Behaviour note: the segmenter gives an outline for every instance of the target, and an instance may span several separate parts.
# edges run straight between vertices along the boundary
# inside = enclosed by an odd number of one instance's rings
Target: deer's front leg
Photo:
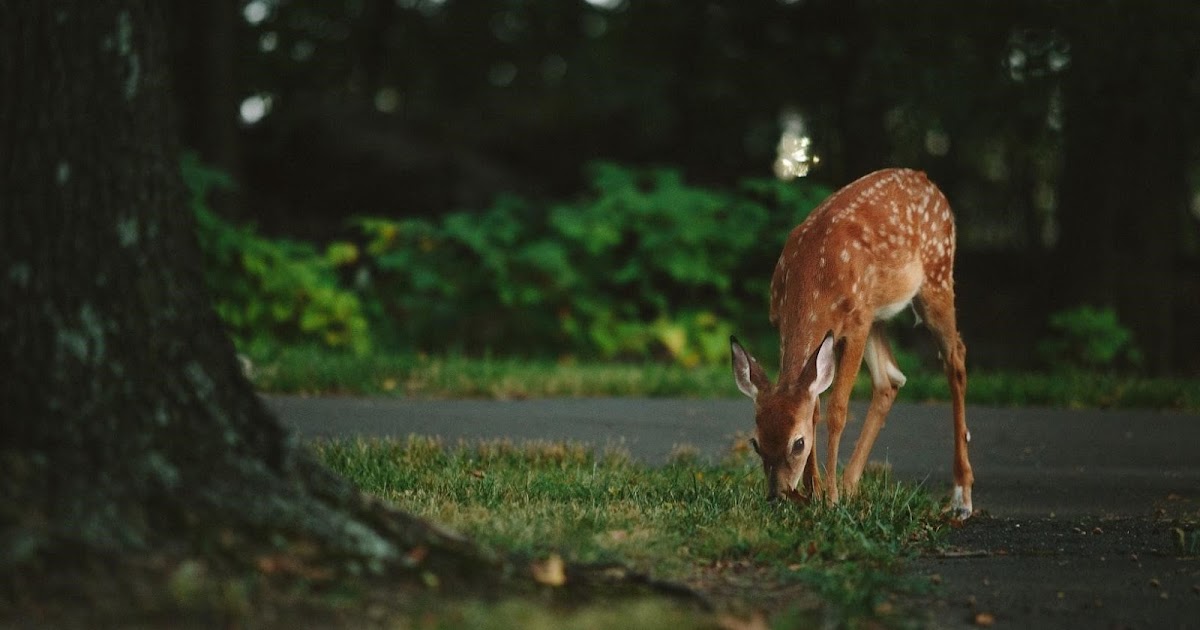
[[[869,370],[872,382],[872,399],[852,455],[843,477],[843,484],[848,496],[856,493],[858,484],[867,463],[873,445],[883,425],[895,399],[899,388],[907,381],[897,365],[887,342],[882,323],[875,323],[868,338],[864,358]]]
[[[806,495],[810,501],[815,499],[822,495],[824,490],[822,486],[820,471],[818,465],[817,451],[814,441],[814,446],[810,451],[805,467],[802,484],[805,489]],[[813,410],[813,423],[814,429],[819,423],[820,417],[819,404],[815,404]]]
[[[854,330],[846,337],[838,365],[835,382],[828,400],[828,424],[829,428],[826,461],[826,492],[830,503],[837,503],[839,499],[839,485],[837,475],[838,454],[841,436],[847,420],[849,399],[859,367],[863,358],[869,325],[861,330]]]

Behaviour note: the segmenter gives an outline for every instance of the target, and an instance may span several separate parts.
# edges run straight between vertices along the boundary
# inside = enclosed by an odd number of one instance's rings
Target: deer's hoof
[[[969,490],[964,491],[963,486],[955,486],[948,509],[952,520],[964,521],[972,516],[973,510]]]

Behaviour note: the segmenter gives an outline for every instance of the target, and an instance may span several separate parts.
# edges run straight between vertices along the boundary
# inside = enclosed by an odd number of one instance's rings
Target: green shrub
[[[352,291],[339,287],[335,266],[352,263],[358,254],[351,244],[332,245],[324,256],[311,244],[283,239],[267,239],[256,234],[254,228],[233,226],[210,210],[206,201],[210,191],[230,189],[235,185],[229,175],[204,166],[193,153],[183,155],[181,166],[184,180],[191,194],[190,203],[197,220],[198,238],[205,260],[205,279],[214,300],[214,307],[240,350],[259,355],[284,345],[315,342],[333,348],[348,348],[360,354],[367,352],[371,345],[367,319],[359,297]]]
[[[666,358],[686,366],[726,360],[729,335],[736,327],[750,338],[768,338],[766,295],[775,260],[788,232],[829,192],[806,182],[788,184],[766,180],[745,181],[737,191],[705,189],[686,184],[678,171],[666,168],[635,170],[606,162],[590,166],[591,190],[574,201],[542,207],[516,197],[501,198],[485,211],[447,214],[440,222],[365,218],[353,222],[364,238],[364,259],[346,258],[374,315],[384,327],[394,327],[399,346],[473,353],[489,351],[522,354],[568,353],[601,358]]]
[[[1119,322],[1115,311],[1112,307],[1098,308],[1084,305],[1072,309],[1060,311],[1051,315],[1049,321],[1053,336],[1039,343],[1039,351],[1043,359],[1056,368],[1079,369],[1112,369],[1122,363],[1137,365],[1142,357],[1133,342],[1132,333]]]

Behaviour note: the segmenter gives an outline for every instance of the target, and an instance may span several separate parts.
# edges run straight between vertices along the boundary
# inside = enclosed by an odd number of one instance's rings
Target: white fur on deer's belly
[[[911,304],[912,299],[911,297],[905,300],[886,305],[876,310],[874,316],[876,320],[886,320],[890,319],[899,313],[903,309]]]
[[[924,278],[923,270],[920,264],[915,262],[902,266],[894,272],[878,279],[877,286],[882,290],[874,294],[875,299],[884,303],[874,311],[874,317],[877,321],[890,319],[909,306],[916,295]]]

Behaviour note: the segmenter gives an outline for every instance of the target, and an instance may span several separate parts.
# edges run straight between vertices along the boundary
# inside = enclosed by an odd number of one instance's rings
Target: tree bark
[[[479,579],[496,579],[504,565],[455,536],[378,504],[320,466],[269,414],[241,372],[204,289],[192,215],[186,206],[170,112],[161,3],[153,0],[0,1],[0,79],[9,94],[0,103],[0,359],[7,375],[0,382],[4,441],[0,449],[0,553],[7,570],[63,553],[113,554],[169,547],[201,553],[216,541],[245,550],[285,541],[313,550],[310,560],[333,567],[413,568],[408,550],[421,545],[430,552],[419,569]]]

